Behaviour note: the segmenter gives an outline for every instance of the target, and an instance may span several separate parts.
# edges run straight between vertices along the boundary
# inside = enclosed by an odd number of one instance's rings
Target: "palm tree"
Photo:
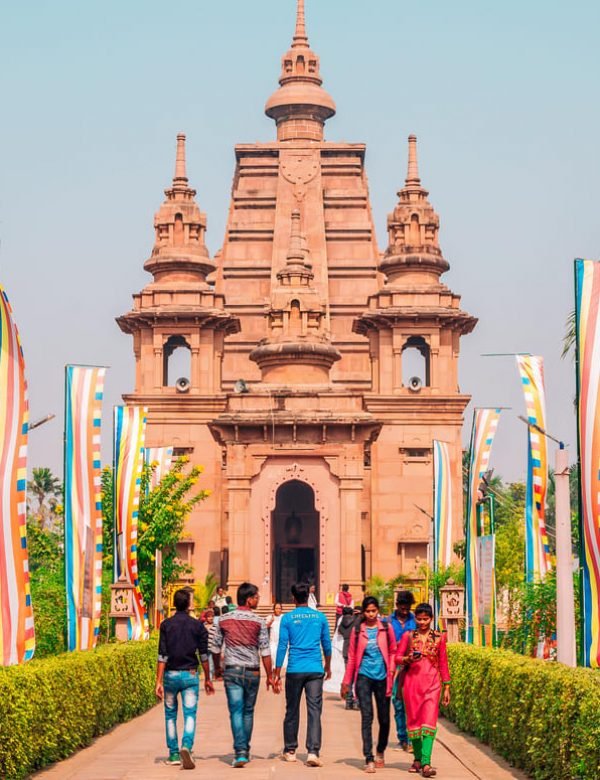
[[[40,526],[43,530],[53,514],[59,499],[62,495],[63,487],[60,479],[52,474],[51,469],[44,467],[33,468],[32,475],[32,480],[29,481],[27,486],[30,493],[34,495],[38,503],[37,511],[33,514],[37,519]]]

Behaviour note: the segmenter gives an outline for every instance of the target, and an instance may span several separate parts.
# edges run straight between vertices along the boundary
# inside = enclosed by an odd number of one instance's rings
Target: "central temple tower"
[[[122,329],[133,334],[137,361],[136,388],[125,400],[148,406],[148,446],[172,445],[206,467],[206,484],[213,492],[190,519],[186,546],[197,579],[211,570],[233,586],[248,578],[275,599],[289,601],[289,585],[300,578],[315,582],[322,603],[345,581],[359,594],[363,581],[373,573],[389,578],[400,573],[418,578],[420,565],[427,560],[431,529],[418,508],[431,509],[432,439],[449,443],[455,479],[455,536],[461,535],[461,428],[468,397],[458,392],[457,369],[460,336],[473,328],[476,321],[459,309],[459,299],[439,279],[448,266],[438,244],[439,220],[419,180],[415,137],[409,139],[409,171],[397,205],[388,220],[389,244],[383,256],[377,246],[365,170],[365,145],[325,140],[326,123],[337,107],[323,86],[319,59],[308,44],[303,0],[297,0],[296,26],[290,49],[283,55],[279,87],[266,102],[265,112],[276,124],[276,141],[237,145],[231,202],[222,249],[210,260],[203,245],[207,219],[194,203],[195,192],[189,188],[180,137],[174,183],[155,221],[156,247],[145,267],[155,279],[135,300],[134,310],[118,320]],[[190,350],[189,377],[168,370],[176,352]]]

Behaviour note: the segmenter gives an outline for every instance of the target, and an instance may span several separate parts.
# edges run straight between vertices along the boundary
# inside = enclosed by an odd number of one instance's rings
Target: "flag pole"
[[[581,420],[580,397],[580,381],[579,372],[580,360],[579,327],[580,313],[578,303],[578,293],[577,264],[583,260],[574,259],[574,287],[575,309],[575,371],[576,381],[577,437],[578,496],[578,521],[579,543],[579,567],[578,571],[579,589],[579,608],[580,618],[579,635],[580,645],[578,659],[578,664],[585,667],[585,612],[584,597],[583,564],[585,553],[585,544],[583,514],[582,478],[581,457],[581,439],[580,424]]]

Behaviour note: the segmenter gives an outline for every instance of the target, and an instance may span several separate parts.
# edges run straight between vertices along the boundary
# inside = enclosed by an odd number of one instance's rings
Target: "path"
[[[235,771],[230,766],[232,755],[231,738],[222,683],[218,683],[216,696],[209,698],[201,696],[195,752],[197,759],[196,775],[189,773],[190,778],[200,775],[215,780],[226,778],[241,780],[320,780],[331,778],[360,779],[362,767],[359,712],[345,712],[342,702],[332,694],[325,695],[322,756],[325,766],[321,769],[307,768],[303,763],[285,764],[276,758],[281,746],[281,731],[284,712],[284,698],[261,690],[256,714],[251,763],[244,769]],[[35,775],[36,780],[164,780],[178,776],[179,768],[165,766],[162,762],[167,755],[164,739],[164,719],[161,705],[132,721],[117,727],[78,754]],[[474,740],[463,736],[450,723],[442,722],[434,749],[433,762],[438,771],[438,778],[445,780],[505,780],[526,777],[508,765]],[[387,749],[387,767],[402,771],[402,775],[379,769],[378,774],[390,777],[411,777],[405,773],[412,759],[409,753]],[[304,723],[302,721],[300,745],[303,746]],[[299,758],[305,754],[299,749]]]

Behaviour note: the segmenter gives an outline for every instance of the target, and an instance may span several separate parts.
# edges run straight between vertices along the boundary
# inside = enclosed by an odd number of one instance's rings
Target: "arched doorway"
[[[313,489],[307,484],[299,480],[291,480],[281,485],[277,491],[275,507],[272,513],[272,543],[274,567],[274,599],[286,603],[292,602],[291,587],[295,582],[306,581],[319,587],[319,513],[315,507],[315,495]]]

